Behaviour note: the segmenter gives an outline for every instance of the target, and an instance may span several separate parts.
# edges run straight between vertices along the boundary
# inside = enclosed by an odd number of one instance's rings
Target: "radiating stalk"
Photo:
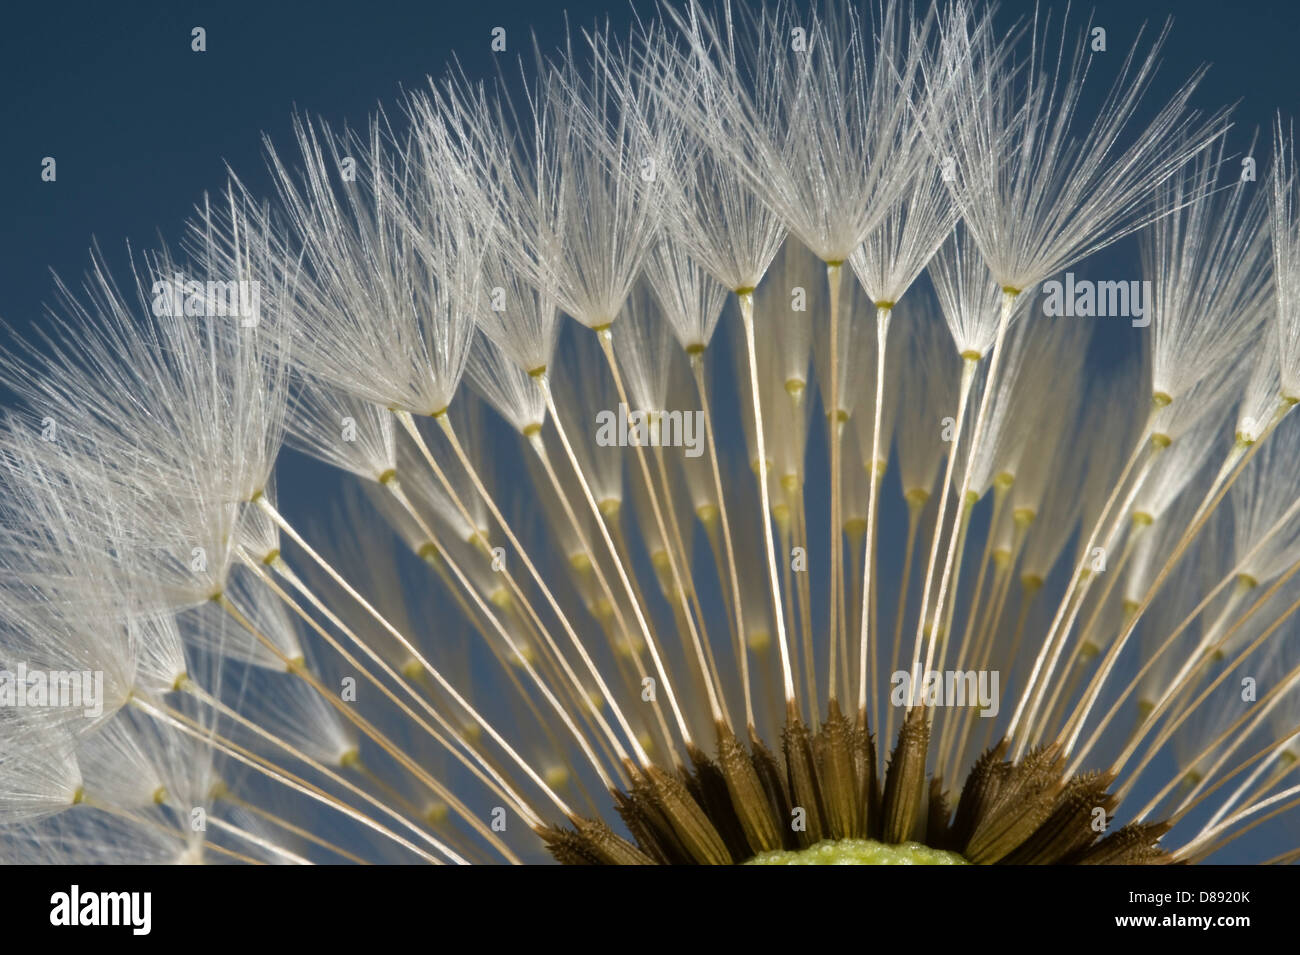
[[[623,612],[622,605],[616,598],[585,531],[574,510],[558,478],[539,430],[528,435],[528,442],[539,459],[566,516],[585,553],[604,596],[610,604],[612,613],[624,639],[631,633]],[[671,736],[659,706],[654,707],[666,745],[671,745]],[[636,659],[639,677],[645,677],[639,654],[635,652],[631,654]],[[633,600],[639,603],[640,595],[633,595]]]
[[[689,749],[695,745],[663,661],[660,649],[646,619],[639,594],[634,588],[618,549],[611,535],[600,507],[582,470],[554,400],[547,375],[544,371],[533,377],[545,398],[548,410],[569,461],[626,593],[632,603],[634,613],[661,683],[668,698],[683,744]]]
[[[648,757],[641,748],[636,735],[582,641],[545,581],[500,511],[458,439],[446,412],[435,416],[456,456],[494,519],[536,583],[572,645],[622,729],[637,759],[643,766],[648,764]],[[410,415],[400,411],[397,416],[467,524],[473,528],[473,520],[454,486],[438,464]],[[545,629],[519,586],[507,569],[503,569],[501,574],[541,631]],[[598,710],[592,707],[592,713],[621,761],[627,759],[627,753]]]
[[[994,394],[997,390],[998,376],[1005,346],[1005,338],[1019,292],[1005,288],[1002,294],[999,323],[992,350],[988,372],[976,417],[957,498],[959,506],[963,506],[970,488],[976,456],[980,449]],[[937,593],[934,615],[937,630],[942,621],[950,579],[954,573],[959,533],[959,522],[955,522]],[[928,650],[925,672],[931,670],[936,646],[933,636]]]
[[[487,764],[486,758],[465,743],[456,728],[430,703],[411,689],[410,685],[348,627],[278,558],[279,565],[274,569],[288,580],[340,632],[363,651],[394,682],[407,689],[409,695],[454,739],[461,743],[464,753],[414,712],[352,655],[273,580],[264,568],[249,560],[246,564],[272,592],[334,650],[350,666],[376,686],[403,714],[426,733],[491,791],[509,802],[526,805],[523,799],[495,768]],[[440,792],[440,797],[453,802]],[[530,807],[529,812],[537,819]]]
[[[689,635],[699,669],[704,679],[710,714],[715,724],[727,723],[720,687],[715,685],[709,671],[706,653],[688,602],[682,571],[678,564],[672,538],[668,532],[661,503],[657,494],[647,460],[646,449],[638,443],[635,447],[635,453],[660,538],[664,542],[672,584],[682,608]],[[613,349],[612,330],[607,326],[596,332],[613,379],[619,399],[625,405],[631,407]]]
[[[256,500],[273,522],[334,580],[370,617],[395,639],[432,675],[439,685],[475,723],[479,725],[544,794],[567,816],[572,813],[564,802],[501,735],[437,669],[430,664],[409,639],[396,628],[375,608],[327,561],[309,545],[296,530],[263,495]]]
[[[959,388],[958,408],[952,429],[952,442],[948,451],[932,542],[923,587],[913,651],[909,670],[915,682],[920,676],[921,651],[934,572],[937,564],[948,500],[969,398],[980,356],[973,353],[964,356]]]
[[[388,838],[430,863],[444,864],[444,859],[440,859],[325,791],[231,741],[227,741],[197,724],[182,713],[164,705],[156,706],[137,694],[130,699],[131,704],[148,715],[248,766],[280,784],[342,813],[354,821]],[[400,815],[377,799],[326,768],[318,772],[355,794],[417,835],[449,860],[458,864],[467,864],[466,860],[444,843]]]
[[[840,416],[838,331],[842,272],[842,262],[827,262],[826,271],[830,302],[829,345],[829,383],[828,400],[824,401],[829,430],[831,491],[829,536],[831,549],[830,608],[828,635],[833,644],[838,639],[843,624],[843,601],[844,583],[842,521],[842,477],[840,461],[841,456],[843,423]],[[832,684],[828,693],[834,698],[835,690]]]
[[[906,497],[908,509],[908,529],[895,620],[895,626],[889,672],[890,676],[897,671],[898,667],[903,625],[907,604],[907,599],[921,514],[928,497],[910,493]],[[885,708],[883,721],[876,721],[878,726],[883,722],[884,728],[883,740],[888,741],[893,739],[893,718],[895,707],[889,706]],[[868,670],[867,680],[879,679],[879,675]]]
[[[768,477],[768,463],[761,408],[761,392],[758,375],[753,312],[753,289],[738,290],[738,294],[746,342],[752,402],[755,420],[762,522],[767,559],[774,622],[781,665],[784,697],[788,706],[794,702],[796,695],[779,580],[771,521],[771,499]]]
[[[1293,400],[1280,398],[1272,418],[1258,438],[1247,447],[1239,439],[1226,458],[1217,477],[1199,506],[1190,525],[1153,581],[1139,606],[1107,654],[1085,693],[1082,705],[1077,709],[1065,734],[1065,755],[1072,752],[1088,716],[1100,695],[1101,689],[1144,613],[1186,550],[1237,478],[1266,440],[1295,405]]]
[[[1083,602],[1096,578],[1089,568],[1093,553],[1093,544],[1101,540],[1103,557],[1113,548],[1116,535],[1122,532],[1124,524],[1160,453],[1168,444],[1168,440],[1159,440],[1154,434],[1149,444],[1150,448],[1112,520],[1099,539],[1095,533],[1105,525],[1099,518],[1090,542],[1082,553],[1080,563],[1073,577],[1069,596],[1061,605],[1035,662],[1035,669],[1022,695],[1008,731],[1008,736],[1016,735],[1021,715],[1025,716],[1025,732],[1019,734],[1012,758],[1019,758],[1027,749],[1046,692]],[[1107,501],[1108,508],[1119,498],[1119,490],[1124,484],[1123,475]],[[1040,666],[1043,674],[1039,679]]]
[[[705,431],[721,529],[721,538],[725,549],[737,658],[740,666],[747,726],[754,727],[754,716],[748,657],[745,635],[742,600],[733,540],[721,477],[711,408],[704,371],[703,352],[693,352],[688,356],[705,420]]]
[[[880,452],[888,332],[892,310],[890,306],[877,305],[877,336],[875,390],[873,416],[866,537],[863,564],[862,604],[859,630],[858,671],[858,705],[860,720],[865,726],[869,703],[868,649],[872,635],[869,624],[875,624],[869,603],[874,586],[873,574],[876,543],[876,509],[880,476],[877,472]],[[900,609],[898,620],[901,625],[902,614]]]

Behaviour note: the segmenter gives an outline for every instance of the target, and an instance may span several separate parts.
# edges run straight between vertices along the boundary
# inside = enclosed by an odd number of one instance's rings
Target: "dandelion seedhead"
[[[61,282],[45,331],[0,353],[0,381],[16,399],[0,421],[0,861],[45,863],[354,862],[648,864],[1167,863],[1250,858],[1295,861],[1300,685],[1294,612],[1300,607],[1300,436],[1290,412],[1300,393],[1300,245],[1294,143],[1279,117],[1266,176],[1227,181],[1226,111],[1204,117],[1190,107],[1200,70],[1165,103],[1146,106],[1166,28],[1112,62],[1092,54],[1090,25],[1041,13],[1007,33],[969,2],[692,3],[619,33],[605,20],[519,61],[520,76],[480,83],[459,65],[353,131],[297,117],[290,151],[267,143],[271,197],[238,178],[199,202],[176,247],[131,253],[120,283],[97,250],[80,289]],[[1036,286],[1135,231],[1150,292],[1125,356],[1102,368],[1093,319],[1048,315]],[[1110,82],[1096,114],[1084,115],[1084,85]],[[1117,281],[1087,291],[1121,302]]]

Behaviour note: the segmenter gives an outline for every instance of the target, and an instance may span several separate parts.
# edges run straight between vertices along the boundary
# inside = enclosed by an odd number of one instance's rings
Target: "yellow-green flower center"
[[[957,853],[934,849],[917,842],[909,842],[891,845],[868,839],[824,840],[806,849],[794,851],[780,850],[762,853],[745,863],[749,865],[969,865],[967,861]]]

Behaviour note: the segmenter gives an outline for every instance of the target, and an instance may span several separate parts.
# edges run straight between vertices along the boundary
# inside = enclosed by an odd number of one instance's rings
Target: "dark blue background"
[[[0,19],[0,319],[19,327],[37,320],[51,287],[46,269],[53,268],[69,279],[79,276],[92,236],[113,253],[124,238],[148,246],[159,231],[173,237],[202,189],[218,189],[227,161],[254,186],[265,183],[260,133],[286,144],[294,108],[336,121],[361,122],[379,101],[391,103],[400,85],[423,84],[426,74],[438,75],[453,54],[473,77],[513,63],[534,29],[545,49],[560,42],[566,9],[575,25],[605,14],[628,21],[632,7],[616,0],[562,4],[493,0],[491,3],[10,3]],[[1176,19],[1160,84],[1165,91],[1204,61],[1214,64],[1196,104],[1208,110],[1241,98],[1233,147],[1243,151],[1255,126],[1267,131],[1276,108],[1294,114],[1300,105],[1295,39],[1300,34],[1300,4],[1289,2],[1104,2],[1096,5],[1096,22],[1108,28],[1111,56],[1128,48],[1133,32],[1146,19],[1154,28],[1171,12]],[[507,28],[510,63],[489,51],[490,30],[494,25]],[[1004,3],[999,15],[1006,25],[1033,9],[1026,3]],[[40,159],[52,155],[58,162],[58,182],[44,183],[40,179]],[[207,31],[207,53],[190,52],[190,28],[203,25]]]

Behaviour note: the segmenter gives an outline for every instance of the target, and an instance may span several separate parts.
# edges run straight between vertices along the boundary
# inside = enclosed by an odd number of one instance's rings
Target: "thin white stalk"
[[[1212,826],[1220,822],[1229,812],[1236,805],[1242,800],[1250,789],[1255,786],[1269,768],[1276,765],[1290,743],[1300,732],[1300,728],[1277,741],[1268,757],[1263,759],[1252,772],[1224,802],[1208,821],[1208,825]],[[1295,770],[1295,764],[1280,766],[1273,778],[1267,781],[1259,790],[1257,794],[1262,794],[1287,773]]]
[[[1162,818],[1172,826],[1176,825],[1198,805],[1252,765],[1270,756],[1275,747],[1282,744],[1285,740],[1276,740],[1269,743],[1238,764],[1230,771],[1222,775],[1207,787],[1209,776],[1202,778],[1183,799],[1172,813],[1162,813]],[[1165,784],[1134,817],[1134,822],[1140,822],[1148,817],[1155,808],[1160,805],[1173,789],[1186,781],[1186,773],[1176,770]],[[1270,782],[1270,786],[1282,777],[1277,777]],[[1300,730],[1296,730],[1289,738],[1294,737]]]
[[[1138,687],[1145,676],[1184,631],[1216,599],[1223,589],[1233,583],[1258,552],[1300,512],[1300,500],[1297,500],[1272,526],[1220,581],[1180,623],[1153,653],[1149,654],[1144,664],[1117,698],[1076,758],[1076,762],[1090,750],[1099,736],[1116,716],[1123,703]],[[1283,574],[1283,581],[1300,569],[1300,563],[1296,563]]]
[[[1300,609],[1300,599],[1287,609],[1258,637],[1234,658],[1186,709],[1166,725],[1135,768],[1125,775],[1125,781],[1116,794],[1119,799],[1124,798],[1156,754],[1176,731],[1197,709],[1221,683],[1234,672],[1239,665],[1272,636],[1288,617]],[[1254,706],[1239,717],[1203,749],[1197,760],[1236,732],[1245,722],[1257,722],[1300,675],[1300,667],[1296,667],[1288,673]],[[1135,750],[1134,741],[1114,764],[1112,771],[1117,777]],[[1230,637],[1268,598],[1261,597],[1242,620],[1238,621],[1223,639]],[[1240,734],[1243,739],[1249,732]]]
[[[712,676],[699,632],[687,596],[672,537],[668,531],[662,508],[649,467],[645,448],[636,442],[634,449],[658,532],[664,544],[672,582],[706,691],[711,716],[715,725],[725,725],[727,721],[720,687],[716,685]],[[619,399],[626,406],[631,407],[613,348],[611,327],[607,326],[596,332],[613,379]]]
[[[733,541],[726,503],[726,495],[723,490],[710,401],[708,397],[702,352],[693,352],[688,356],[705,420],[705,431],[723,542],[728,570],[737,659],[740,666],[747,727],[755,727],[747,644],[745,640],[742,600]]]
[[[364,653],[392,680],[406,691],[460,746],[455,745],[415,713],[346,650],[268,575],[262,562],[246,559],[245,563],[273,593],[305,622],[347,662],[373,683],[386,697],[491,791],[512,803],[527,821],[540,824],[540,818],[532,808],[482,755],[464,741],[461,732],[421,694],[350,628],[277,556],[272,562],[272,568],[286,580],[333,626]],[[448,793],[439,793],[452,806],[457,801]]]
[[[224,742],[212,733],[195,727],[188,719],[173,711],[156,707],[139,696],[133,696],[130,703],[148,715],[194,738],[308,798],[332,808],[358,823],[379,833],[431,863],[444,865],[444,860],[433,855],[354,808],[302,779],[233,743]],[[376,808],[413,832],[452,862],[463,865],[470,864],[438,839],[412,823],[378,800],[339,777],[339,783],[370,803]]]
[[[1254,803],[1237,811],[1216,825],[1204,827],[1197,837],[1185,844],[1175,855],[1175,861],[1181,862],[1200,857],[1206,847],[1216,836],[1232,826],[1273,805],[1296,796],[1300,793],[1300,785],[1296,785],[1267,798]],[[1281,812],[1290,807],[1289,803],[1277,811]]]
[[[285,831],[298,838],[324,849],[346,861],[358,865],[370,865],[371,863],[361,857],[278,815],[236,796],[229,792],[224,792],[218,798],[222,801],[237,807],[276,827]]]
[[[1068,756],[1072,752],[1088,716],[1100,695],[1102,686],[1113,670],[1117,659],[1131,637],[1143,615],[1195,536],[1244,468],[1267,439],[1294,406],[1293,402],[1281,398],[1269,423],[1257,439],[1246,448],[1238,440],[1226,458],[1215,481],[1208,490],[1187,530],[1149,587],[1140,604],[1107,654],[1085,693],[1081,706],[1076,710],[1071,726],[1067,731],[1063,753]]]
[[[225,704],[188,678],[181,689],[192,697],[263,740],[282,750],[320,774],[355,795],[363,797],[368,802],[405,824],[407,820],[385,803],[367,793],[332,768]],[[474,828],[512,864],[519,864],[519,860],[497,835],[484,827],[455,796],[440,788],[434,792]],[[530,819],[531,811],[525,806],[520,813],[526,819]],[[516,797],[510,800],[520,807],[520,801]]]
[[[638,761],[644,765],[648,757],[642,748],[635,733],[600,672],[548,585],[525,550],[491,496],[457,437],[448,415],[444,413],[436,416],[457,458],[467,473],[476,490],[538,586],[573,646],[626,735]],[[460,511],[462,518],[473,523],[456,490],[439,466],[409,414],[400,411],[398,417]],[[620,761],[627,761],[627,753],[598,710],[593,708],[592,714],[608,737]],[[536,623],[541,630],[541,622],[537,619]],[[503,571],[512,582],[508,571]]]
[[[1030,699],[1030,705],[1024,713],[1025,727],[1018,740],[1012,757],[1019,760],[1034,738],[1034,727],[1061,656],[1067,644],[1075,622],[1096,579],[1097,574],[1089,574],[1082,587],[1076,589],[1076,599],[1071,600],[1071,609],[1063,619],[1056,639],[1046,639],[1035,663],[1035,674],[1048,646],[1053,647],[1041,678],[1036,681],[1033,675],[1021,700]],[[1114,548],[1117,534],[1123,531],[1125,522],[1152,469],[1152,465],[1164,445],[1152,443],[1151,450],[1123,501],[1122,505],[1114,515],[1107,533],[1102,538],[1107,553]],[[1007,733],[1009,738],[1014,735],[1022,710],[1019,706]],[[1089,559],[1092,547],[1090,543],[1083,553],[1083,560]],[[1115,568],[1112,573],[1118,574],[1120,568]]]
[[[866,714],[868,705],[868,670],[869,624],[874,623],[870,609],[870,596],[872,592],[876,537],[875,516],[880,476],[878,472],[884,393],[884,380],[886,365],[886,349],[891,310],[890,306],[877,306],[877,355],[869,487],[863,568],[862,601],[859,648],[858,701],[859,714]],[[903,607],[898,610],[901,619]]]
[[[1035,744],[1051,726],[1064,724],[1065,720],[1062,708],[1073,694],[1083,676],[1087,658],[1083,657],[1083,650],[1090,644],[1098,619],[1108,603],[1115,587],[1120,581],[1125,568],[1135,549],[1135,545],[1148,524],[1130,522],[1119,561],[1115,566],[1107,568],[1109,579],[1094,603],[1093,612],[1079,631],[1079,637],[1062,671],[1062,679],[1055,681],[1051,694],[1045,701],[1041,720],[1034,721],[1032,738]],[[1067,625],[1068,633],[1088,594],[1086,589],[1079,597],[1077,607]]]
[[[1066,587],[1044,640],[1044,646],[1048,645],[1053,639],[1067,610],[1074,591],[1082,577],[1089,557],[1122,489],[1126,486],[1134,469],[1141,461],[1143,465],[1143,480],[1148,472],[1151,456],[1165,445],[1152,434],[1151,425],[1155,415],[1154,406],[1148,413],[1147,421],[1140,433],[1140,437],[1093,525],[1089,536],[1081,552],[1080,561]],[[1144,452],[1148,458],[1143,459]]]
[[[908,528],[895,619],[895,626],[891,654],[889,674],[893,674],[897,669],[902,633],[919,525],[925,502],[912,497],[907,497],[908,515]],[[887,742],[893,738],[893,719],[895,707],[890,706],[885,708],[883,714],[878,714],[877,727],[884,726],[884,732],[881,739]],[[872,672],[869,677],[873,679],[878,675]]]
[[[830,463],[830,521],[829,534],[831,554],[829,637],[832,647],[838,643],[843,626],[844,590],[842,508],[842,478],[840,461],[842,445],[842,425],[840,414],[838,386],[839,368],[838,332],[842,267],[841,263],[827,263],[826,272],[830,303],[829,340],[829,399],[823,402],[827,414]],[[827,693],[832,699],[836,694],[833,679]],[[815,698],[808,704],[815,713],[816,707]]]
[[[958,671],[962,670],[967,659],[969,649],[972,653],[976,648],[971,645],[975,623],[981,609],[981,601],[996,534],[1010,485],[996,480],[994,484],[994,503],[970,604],[966,611],[966,618],[962,636],[952,667]],[[936,766],[941,773],[947,765],[947,759],[954,732],[962,720],[962,716],[946,721],[941,735]]]
[[[372,724],[330,693],[315,674],[302,665],[301,661],[287,658],[226,595],[217,598],[218,605],[260,642],[285,665],[287,671],[304,681],[343,717],[351,723],[433,793],[449,802],[463,818],[508,859],[514,859],[513,852],[480,820],[476,819],[450,791]],[[536,817],[525,807],[521,814],[530,825],[536,825]]]
[[[256,500],[273,522],[315,562],[369,615],[387,632],[422,666],[476,724],[480,726],[491,738],[567,818],[573,815],[566,803],[502,736],[424,656],[405,635],[396,628],[353,587],[334,567],[312,548],[267,499],[263,494]]]
[[[589,562],[604,596],[609,603],[621,635],[627,635],[630,631],[620,602],[616,599],[602,567],[558,477],[546,448],[540,431],[535,431],[527,435],[528,443],[538,457],[560,504]],[[671,746],[671,735],[660,708],[656,705],[654,709],[665,742]],[[638,678],[645,678],[646,672],[639,653],[630,654],[635,661]]]
[[[773,606],[773,616],[781,662],[784,697],[788,708],[796,706],[796,694],[787,633],[771,523],[771,500],[768,475],[768,465],[761,406],[761,389],[759,384],[753,313],[754,307],[752,290],[737,291],[746,341],[751,393],[755,422],[762,523],[768,565],[770,594]]]
[[[910,670],[915,684],[920,675],[921,649],[924,637],[928,603],[942,537],[943,525],[968,402],[979,360],[978,356],[966,355],[963,360],[959,389],[958,407],[952,430],[952,442],[948,452],[933,536],[922,593]],[[913,705],[909,699],[909,708]]]
[[[652,633],[631,582],[595,497],[583,472],[555,404],[547,375],[544,371],[534,376],[546,400],[547,408],[592,514],[608,550],[625,591],[629,598],[661,683],[667,696],[684,745],[689,749],[694,743],[662,659],[656,639]]]
[[[90,796],[83,796],[81,805],[131,822],[136,825],[156,831],[187,843],[193,834],[184,828],[171,826],[143,814],[100,801]],[[260,866],[268,864],[263,860],[250,856],[204,838],[202,845],[203,851],[212,851],[243,864]],[[438,864],[443,861],[434,859]]]
[[[210,815],[206,820],[208,824],[219,830],[229,833],[235,837],[276,855],[295,865],[313,865],[311,861],[302,856],[274,843],[267,839],[245,830],[214,815]]]
[[[1004,289],[1002,294],[998,328],[996,333],[987,377],[974,423],[974,428],[964,470],[957,496],[958,508],[963,509],[968,506],[966,500],[972,478],[976,456],[979,451],[994,393],[997,389],[997,377],[1004,351],[1005,338],[1018,293]],[[960,510],[958,518],[954,521],[935,604],[933,618],[935,622],[928,645],[925,672],[929,672],[932,666],[939,636],[943,629],[943,612],[949,584],[953,575],[962,525]]]
[[[1092,551],[1103,523],[1121,490],[1127,483],[1134,467],[1146,456],[1142,472],[1143,478],[1149,471],[1147,467],[1152,457],[1161,447],[1146,435],[1148,429],[1144,429],[1142,438],[1136,446],[1092,529],[1091,535],[1081,552],[1081,558],[1067,587],[1067,596],[1062,599],[1045,638],[1041,644],[1030,676],[1020,697],[1007,731],[1008,736],[1014,735],[1025,709],[1038,682],[1038,675],[1045,664],[1048,652],[1053,647],[1055,635],[1072,603],[1070,599],[1085,569],[1085,563]]]

